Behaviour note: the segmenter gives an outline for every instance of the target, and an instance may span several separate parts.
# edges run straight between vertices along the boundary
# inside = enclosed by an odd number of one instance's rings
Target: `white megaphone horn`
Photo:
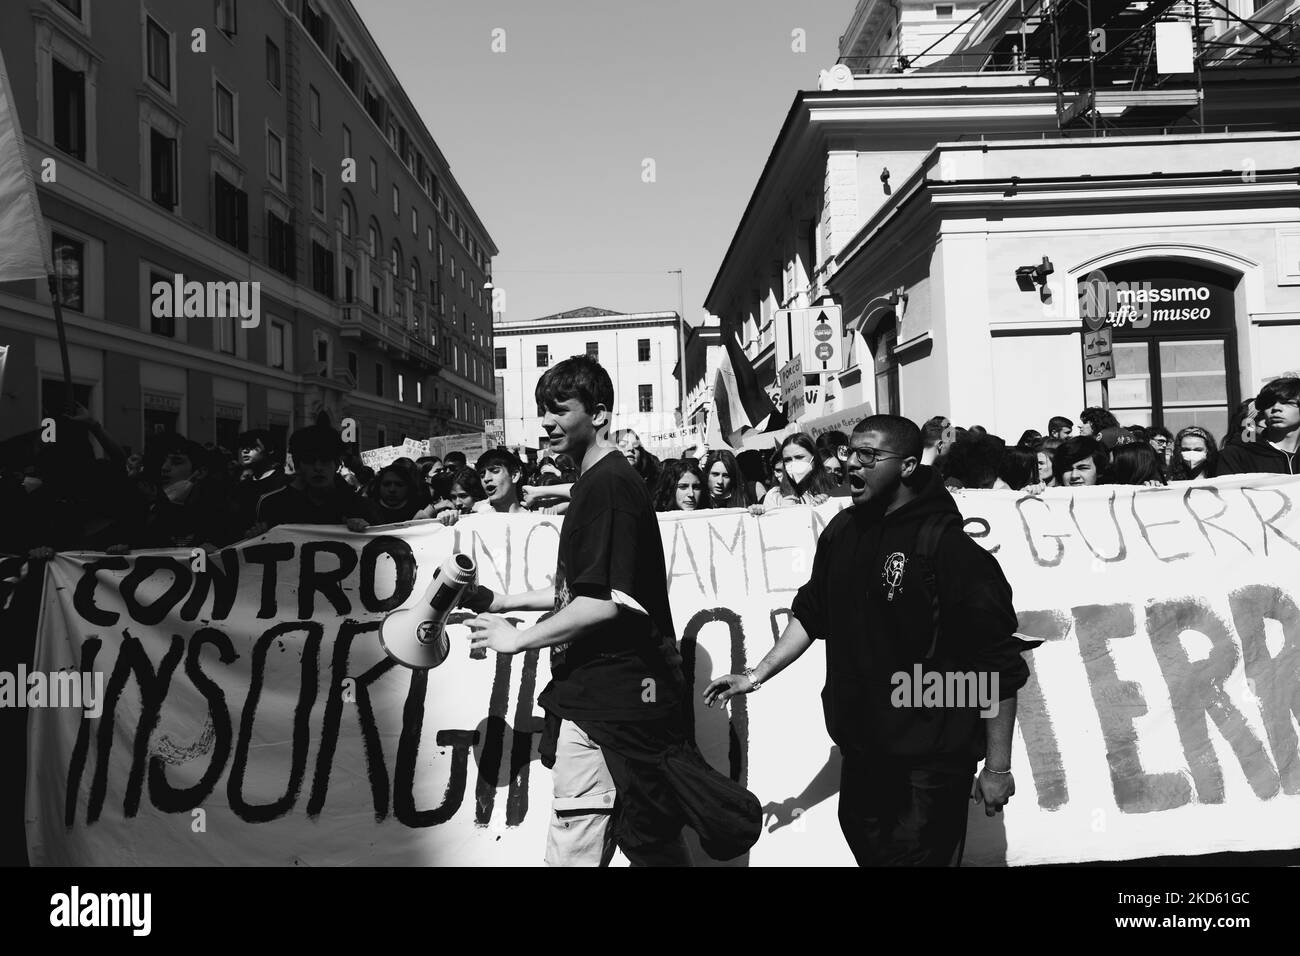
[[[422,598],[411,606],[397,609],[386,615],[380,626],[380,642],[387,655],[398,663],[413,669],[429,669],[440,665],[449,654],[449,641],[445,629],[446,616],[458,606],[466,590],[476,583],[476,564],[471,556],[461,553],[452,553],[437,571]]]

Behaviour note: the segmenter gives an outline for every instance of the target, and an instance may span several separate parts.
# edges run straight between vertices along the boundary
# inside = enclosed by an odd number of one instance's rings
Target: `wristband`
[[[991,768],[986,765],[983,770],[990,773],[998,775],[1009,775],[1012,771],[1008,769],[1004,771],[995,770]]]
[[[741,674],[751,681],[750,693],[759,690],[763,683],[757,679],[752,668],[746,668]]]

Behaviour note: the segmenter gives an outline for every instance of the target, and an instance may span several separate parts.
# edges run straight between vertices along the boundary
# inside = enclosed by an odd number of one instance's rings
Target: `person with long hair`
[[[705,494],[708,508],[745,508],[755,503],[748,495],[747,487],[737,459],[731,451],[721,449],[708,452],[702,469],[705,479]]]
[[[655,512],[682,511],[693,511],[708,507],[704,494],[705,479],[695,460],[691,458],[671,459],[664,464],[652,498]]]
[[[1039,477],[1039,464],[1037,454],[1031,449],[1017,445],[1003,449],[998,468],[998,479],[1007,489],[1020,490],[1041,484]],[[1000,487],[995,481],[994,488]]]
[[[487,494],[477,473],[473,468],[461,467],[452,472],[448,498],[453,508],[440,510],[438,501],[422,510],[414,517],[421,518],[433,518],[446,525],[455,524],[462,516],[491,510],[491,506],[486,502]]]
[[[647,489],[655,488],[662,465],[658,459],[643,448],[638,434],[630,429],[620,429],[613,434],[612,439],[626,459],[646,484]]]
[[[794,433],[785,438],[778,450],[781,469],[778,485],[769,490],[760,504],[751,507],[751,513],[760,514],[771,509],[801,505],[818,505],[826,501],[837,488],[835,481],[825,470],[814,442],[805,433]]]
[[[1098,484],[1110,484],[1160,486],[1165,484],[1159,456],[1149,443],[1142,441],[1117,446],[1112,452],[1110,463],[1105,469]]]
[[[1199,426],[1189,426],[1180,430],[1175,437],[1172,446],[1173,452],[1169,467],[1168,476],[1170,482],[1190,480],[1200,478],[1215,477],[1218,458],[1218,449],[1214,438],[1209,431]]]
[[[375,503],[382,518],[381,525],[412,520],[426,504],[422,491],[422,484],[411,470],[397,463],[392,463],[380,469],[370,484],[368,495]]]
[[[1049,437],[1039,442],[1035,448],[1038,465],[1038,482],[1046,487],[1057,487],[1057,481],[1053,470],[1052,457],[1056,449],[1063,443],[1063,439]]]

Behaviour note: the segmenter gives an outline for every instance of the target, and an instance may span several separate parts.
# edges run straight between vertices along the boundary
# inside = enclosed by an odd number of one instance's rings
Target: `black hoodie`
[[[895,674],[915,675],[913,664],[923,662],[923,672],[998,673],[997,699],[1007,700],[1027,681],[1029,671],[1021,652],[1031,646],[1014,637],[1017,625],[1011,589],[996,559],[963,532],[957,506],[934,469],[921,465],[922,492],[912,501],[884,516],[881,505],[854,505],[833,518],[819,539],[810,580],[797,594],[791,610],[811,637],[826,639],[827,677],[822,697],[828,733],[843,749],[874,757],[899,758],[918,768],[966,772],[985,754],[986,737],[979,707],[955,708],[895,707]],[[915,553],[919,528],[927,515],[947,513],[957,516],[939,540],[933,565],[940,601],[940,638],[929,658],[934,633],[932,596]],[[901,584],[895,573],[902,564]]]
[[[1261,473],[1270,474],[1299,474],[1296,453],[1287,453],[1273,447],[1262,434],[1252,443],[1227,444],[1221,449],[1215,471],[1215,477],[1237,474]]]

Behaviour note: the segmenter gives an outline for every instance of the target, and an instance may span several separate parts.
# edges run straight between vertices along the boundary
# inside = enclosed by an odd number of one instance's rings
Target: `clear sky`
[[[668,270],[685,269],[685,316],[695,325],[703,315],[703,301],[797,90],[815,89],[819,71],[835,64],[839,40],[854,12],[852,0],[352,0],[450,164],[454,175],[500,249],[493,277],[506,294],[504,321],[519,321],[587,305],[627,312],[678,309],[677,279]],[[794,30],[805,30],[806,53],[794,52]],[[643,162],[653,159],[655,182],[643,182]],[[492,52],[496,29],[504,31],[505,52]]]

